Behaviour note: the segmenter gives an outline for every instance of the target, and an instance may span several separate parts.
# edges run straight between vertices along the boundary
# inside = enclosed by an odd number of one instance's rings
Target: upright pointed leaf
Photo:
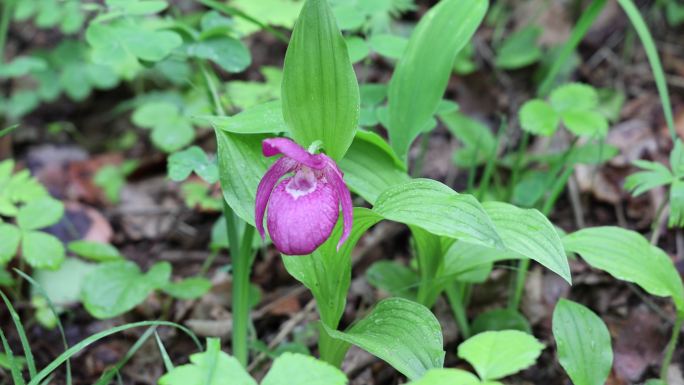
[[[358,124],[360,101],[358,85],[354,71],[349,58],[345,41],[339,29],[327,0],[307,0],[295,25],[285,59],[282,87],[283,116],[295,140],[305,147],[318,140],[322,141],[323,146],[329,156],[337,160],[342,158],[351,144]]]
[[[610,334],[604,322],[595,314],[583,305],[562,298],[556,306],[553,315],[553,332],[557,345],[557,352],[560,363],[571,379],[574,385],[604,385],[612,367],[613,359]]]
[[[428,308],[415,302],[400,298],[389,298],[378,303],[369,315],[357,322],[347,332],[342,332],[325,328],[332,337],[351,343],[384,360],[410,379],[414,380],[419,378],[430,369],[442,368],[445,354],[443,347],[443,341],[441,327],[438,321]]]
[[[256,192],[258,184],[272,161],[261,155],[261,143],[265,135],[242,135],[216,129],[218,149],[217,153],[218,159],[219,175],[224,199],[241,219],[252,225],[255,223],[254,212]]]
[[[405,52],[397,64],[389,89],[389,133],[392,146],[402,159],[406,159],[409,146],[435,112],[446,88],[457,54],[468,42],[482,21],[488,6],[488,0],[442,0],[423,17],[412,34]]]

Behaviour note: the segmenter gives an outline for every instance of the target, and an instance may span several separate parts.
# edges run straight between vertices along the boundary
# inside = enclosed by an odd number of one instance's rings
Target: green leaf
[[[173,152],[179,150],[192,142],[195,135],[194,130],[188,118],[182,115],[178,106],[168,101],[152,101],[142,105],[135,110],[132,116],[132,121],[138,126],[152,129],[151,139],[155,146],[166,152]]]
[[[159,13],[168,7],[168,3],[163,0],[106,0],[106,3],[111,9],[118,10],[130,16],[153,14]]]
[[[532,64],[538,61],[542,57],[542,52],[537,43],[543,29],[536,26],[530,25],[515,32],[506,38],[497,52],[495,63],[497,67],[510,70],[524,67]]]
[[[119,260],[124,258],[120,253],[117,248],[109,244],[105,243],[83,240],[69,242],[67,246],[69,251],[81,257],[89,259],[98,262],[105,262]]]
[[[598,112],[592,111],[582,111],[572,110],[561,113],[561,118],[565,126],[576,135],[581,136],[596,136],[604,137],[607,135],[609,127],[607,119]]]
[[[230,4],[250,16],[257,17],[259,21],[265,24],[291,29],[295,22],[304,2],[300,0],[262,0],[258,1],[248,0],[232,0]],[[242,18],[236,18],[236,29],[246,35],[258,31],[260,27],[249,21]]]
[[[370,51],[369,47],[366,41],[361,38],[357,36],[350,36],[345,39],[348,50],[351,63],[356,63],[366,58]]]
[[[393,296],[405,298],[411,300],[416,300],[416,290],[419,284],[419,277],[415,271],[394,261],[379,261],[372,264],[366,272],[366,277],[369,284]]]
[[[566,251],[580,254],[585,261],[595,268],[603,270],[618,279],[635,283],[651,294],[658,296],[672,296],[679,313],[684,312],[684,287],[677,271],[669,257],[660,249],[652,245],[642,236],[636,232],[616,227],[595,227],[581,230],[565,236],[563,242]]]
[[[678,227],[684,227],[684,181],[677,179],[672,184],[670,187],[670,210],[668,224],[669,228]]]
[[[454,162],[457,166],[464,167],[468,167],[485,163],[496,152],[497,140],[486,125],[457,111],[446,113],[439,116],[449,130],[464,146],[454,153]]]
[[[258,184],[272,161],[261,154],[261,141],[267,137],[260,135],[239,135],[216,129],[219,175],[224,199],[241,219],[254,226],[255,222],[254,217],[255,197]]]
[[[33,276],[47,294],[51,302],[57,307],[58,311],[68,306],[74,305],[80,302],[82,286],[86,276],[96,268],[95,264],[84,262],[75,258],[66,258],[58,270],[49,270],[39,269],[34,272]],[[35,289],[31,292],[33,296],[41,296],[40,292]]]
[[[0,68],[0,78],[14,78],[24,76],[34,72],[42,71],[47,69],[48,65],[46,61],[40,57],[28,56],[19,56],[14,58],[11,62],[3,64],[2,68]]]
[[[0,266],[3,266],[11,260],[13,256],[15,256],[21,240],[21,231],[15,225],[4,223],[0,223]]]
[[[542,100],[538,99],[534,99],[524,103],[519,113],[521,127],[525,130],[531,133],[540,135],[549,136],[553,135],[557,129],[560,122],[560,117],[554,109],[549,104]]]
[[[399,160],[386,142],[378,135],[369,131],[358,130],[355,138],[345,157],[338,163],[344,174],[344,178],[349,188],[371,203],[375,202],[380,194],[389,187],[406,182],[410,179],[403,163]]]
[[[370,47],[376,52],[383,56],[393,59],[397,59],[401,58],[406,49],[409,41],[405,38],[400,36],[389,34],[373,34],[369,40]]]
[[[468,240],[475,243],[503,248],[503,242],[481,204],[471,195],[459,194],[440,182],[428,179],[414,179],[402,184],[393,186],[384,191],[377,199],[373,211],[387,219],[420,227],[436,235]]]
[[[486,202],[482,205],[492,221],[506,248],[536,261],[557,274],[571,285],[571,276],[568,261],[560,238],[554,227],[542,213],[535,209],[522,209],[503,202]]]
[[[245,110],[233,116],[228,117],[220,116],[202,117],[212,124],[214,128],[228,132],[239,134],[250,134],[271,133],[275,134],[287,132],[288,128],[283,118],[281,101],[273,101],[256,105]]]
[[[293,137],[300,145],[306,147],[319,139],[328,155],[337,161],[342,158],[351,144],[357,127],[359,116],[359,92],[356,77],[347,50],[345,41],[338,28],[327,0],[306,0],[294,29],[286,55],[284,64],[282,90],[283,115]]]
[[[430,310],[422,305],[402,298],[389,298],[379,302],[367,316],[360,320],[344,333],[325,327],[326,331],[334,338],[353,344],[382,359],[388,363],[401,373],[413,380],[420,378],[430,369],[442,368],[445,355],[440,324]]]
[[[211,60],[224,70],[230,73],[235,73],[244,71],[251,63],[251,56],[249,51],[241,41],[227,36],[219,36],[188,44],[186,48],[186,52],[188,56],[200,59]]]
[[[409,382],[407,385],[481,385],[480,381],[476,376],[469,372],[459,369],[431,369],[426,372],[424,376],[417,380]]]
[[[195,299],[200,297],[207,293],[211,289],[212,285],[211,281],[205,278],[199,277],[192,277],[176,282],[171,282],[162,287],[163,291],[173,297],[180,299]]]
[[[60,201],[47,197],[41,199],[35,200],[28,203],[19,209],[17,216],[17,225],[23,230],[35,230],[51,226],[57,223],[62,217],[64,213],[64,205]]]
[[[185,181],[193,171],[208,183],[212,184],[217,182],[219,178],[218,171],[218,167],[215,162],[209,160],[206,153],[199,146],[193,146],[182,151],[174,153],[168,158],[168,175],[171,180],[178,182]]]
[[[348,382],[346,376],[337,368],[329,364],[306,355],[293,353],[284,353],[274,360],[273,365],[261,383],[261,385],[346,385]]]
[[[86,39],[92,48],[92,59],[95,63],[113,67],[118,73],[127,79],[132,79],[141,67],[140,60],[154,62],[162,60],[183,43],[182,39],[177,33],[170,31],[159,31],[146,28],[140,24],[128,19],[119,19],[109,24],[104,24],[96,22],[91,22],[86,32]]]
[[[261,66],[261,72],[265,78],[265,82],[245,81],[232,81],[227,83],[227,92],[230,98],[230,102],[241,109],[245,110],[256,106],[261,103],[272,101],[280,98],[281,92],[282,71],[278,68],[265,66]],[[282,110],[279,110],[279,115],[277,118],[282,122],[282,126],[286,127],[282,114]],[[258,133],[256,131],[244,133]],[[289,131],[284,129],[279,132]],[[280,101],[277,106],[280,109]],[[253,127],[257,128],[258,124]]]
[[[471,325],[471,333],[476,334],[483,332],[490,331],[516,330],[530,334],[532,334],[531,326],[526,318],[515,309],[495,309],[483,313],[477,316],[473,321]]]
[[[411,35],[406,51],[398,62],[389,87],[389,133],[391,145],[402,159],[406,160],[408,150],[412,142],[430,120],[435,112],[446,88],[452,69],[457,54],[468,42],[480,24],[488,7],[488,0],[442,0],[423,16]]]
[[[568,111],[587,111],[597,108],[599,100],[597,91],[592,87],[588,85],[579,83],[571,83],[559,87],[552,91],[550,98],[551,104],[556,111],[560,113]]]
[[[583,305],[564,299],[560,299],[555,308],[553,315],[553,334],[557,344],[558,358],[562,366],[568,374],[574,385],[603,385],[611,370],[613,362],[613,355],[610,334],[604,322],[595,314]]]
[[[190,356],[190,364],[178,366],[168,373],[161,377],[158,381],[159,385],[224,385],[228,384],[243,385],[257,385],[257,383],[246,371],[242,366],[237,359],[221,351],[219,339],[208,339],[206,352],[197,353]]]
[[[680,139],[677,139],[674,144],[674,147],[670,153],[669,159],[670,161],[670,167],[672,170],[674,175],[680,178],[684,177],[684,145]]]
[[[102,263],[85,278],[82,291],[82,297],[86,310],[95,317],[100,319],[111,318],[126,312],[143,302],[152,291],[165,286],[168,282],[171,274],[171,266],[166,262],[154,264],[147,273],[143,274],[135,263],[128,261]]]
[[[624,186],[625,189],[630,190],[633,196],[638,196],[657,187],[670,184],[675,180],[675,178],[667,167],[658,162],[653,162],[642,160],[638,160],[633,163],[643,170],[630,175],[626,178]]]
[[[507,330],[503,331],[489,331],[473,336],[461,344],[458,348],[458,356],[467,361],[474,367],[479,376],[483,381],[496,380],[516,373],[534,364],[544,348],[544,344],[539,343],[532,335],[516,330]]]
[[[54,236],[40,231],[32,231],[22,230],[22,256],[33,268],[51,269],[55,269],[59,267],[65,258],[65,251],[64,246],[60,240]]]

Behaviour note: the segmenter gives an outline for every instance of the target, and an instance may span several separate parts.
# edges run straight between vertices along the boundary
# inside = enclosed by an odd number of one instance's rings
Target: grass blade
[[[31,378],[35,377],[36,373],[36,367],[31,348],[28,342],[27,336],[24,329],[20,318],[18,314],[13,307],[8,298],[4,293],[5,292],[0,291],[0,296],[1,296],[11,315],[14,324],[17,330],[27,363],[28,368],[30,377]]]
[[[56,309],[53,303],[42,286],[31,277],[18,269],[14,269],[15,273],[16,273],[26,280],[45,298],[51,311],[54,315],[56,319],[58,329],[60,333],[64,348],[66,350],[69,348],[64,329],[60,319],[59,314]],[[66,385],[72,385],[72,380],[71,365],[70,360],[66,360]]]
[[[16,125],[12,125],[1,130],[0,131],[0,138],[1,138],[9,134],[19,127],[19,124],[14,124]]]
[[[141,322],[131,323],[112,328],[95,334],[83,340],[60,355],[34,377],[29,383],[29,385],[37,385],[65,361],[85,348],[102,339],[117,333],[127,330],[139,327],[160,326],[169,326],[177,328],[184,332],[191,338],[198,348],[198,350],[203,350],[200,342],[193,332],[181,325],[172,322],[162,321],[143,321]]]
[[[116,376],[120,376],[120,371],[123,367],[135,354],[152,335],[152,334],[156,332],[157,326],[153,326],[149,328],[145,332],[128,351],[122,359],[113,367],[104,372],[99,380],[94,385],[106,385],[110,383],[112,379]]]
[[[571,55],[577,47],[606,4],[606,0],[595,0],[587,7],[571,32],[569,39],[565,42],[558,56],[538,89],[538,95],[543,97],[547,95],[550,91],[558,74]]]
[[[617,0],[630,20],[640,39],[646,53],[661,101],[665,119],[673,142],[676,137],[672,110],[664,71],[652,36],[642,16],[632,0]]]
[[[22,376],[20,368],[17,367],[17,362],[6,338],[4,332],[0,328],[0,339],[2,342],[5,353],[10,360],[11,366],[11,374],[15,385],[24,385],[25,383],[24,379]]]
[[[173,370],[174,366],[162,341],[157,332],[155,332],[155,338],[163,360],[165,367],[166,371],[169,372]]]

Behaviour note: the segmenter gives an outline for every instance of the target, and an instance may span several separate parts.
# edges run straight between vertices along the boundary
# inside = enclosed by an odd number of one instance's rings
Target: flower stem
[[[464,339],[468,339],[471,335],[468,321],[465,308],[466,308],[465,303],[466,302],[464,289],[467,284],[462,282],[456,282],[447,286],[445,290],[450,306],[452,310],[459,329]]]
[[[2,8],[2,12],[0,18],[0,64],[4,63],[4,50],[10,23],[11,17],[13,13],[14,0],[6,0]]]
[[[226,225],[232,263],[232,274],[233,278],[232,287],[232,316],[233,320],[232,339],[233,354],[240,363],[246,367],[248,359],[249,297],[249,278],[251,270],[252,260],[251,246],[254,233],[254,227],[247,225],[244,226],[244,231],[240,240],[239,218],[235,214],[228,204],[224,200],[224,216],[226,220]]]
[[[669,367],[672,360],[672,357],[677,344],[682,325],[684,322],[684,313],[678,313],[677,317],[674,324],[671,337],[668,343],[664,356],[661,368],[660,375],[660,379],[665,383],[667,383],[667,376]]]

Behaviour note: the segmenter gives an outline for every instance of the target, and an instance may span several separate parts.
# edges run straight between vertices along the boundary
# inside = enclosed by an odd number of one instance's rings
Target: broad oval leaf
[[[353,344],[382,359],[413,381],[419,378],[429,370],[442,367],[444,359],[443,341],[441,327],[438,321],[429,309],[415,302],[400,298],[390,298],[379,302],[367,316],[360,320],[344,333],[324,327],[328,334],[334,338]]]
[[[346,376],[337,368],[327,363],[306,355],[293,353],[284,353],[274,360],[272,367],[261,383],[261,385],[344,385],[348,382]]]
[[[677,271],[669,257],[660,249],[652,245],[641,235],[635,232],[617,227],[601,227],[587,228],[565,236],[563,242],[565,249],[570,252],[578,253],[587,263],[596,268],[607,272],[616,278],[626,281],[635,283],[651,294],[658,296],[671,296],[679,313],[684,312],[684,287]]]
[[[344,178],[349,188],[369,202],[374,203],[382,192],[390,187],[410,180],[403,163],[398,159],[389,145],[378,135],[369,131],[358,130],[356,135],[346,155],[339,163],[340,168],[344,171]]]
[[[488,6],[488,0],[442,0],[423,16],[409,39],[408,45],[402,57],[398,62],[389,87],[389,135],[392,146],[402,159],[406,159],[409,146],[429,121],[437,108],[446,88],[457,54],[468,42],[482,21]]]
[[[471,333],[476,334],[487,331],[516,330],[532,334],[531,327],[527,319],[515,309],[495,309],[483,313],[477,316],[473,321],[471,325]]]
[[[85,308],[95,317],[100,319],[109,318],[125,313],[139,304],[154,290],[167,284],[171,273],[171,266],[167,262],[155,264],[147,273],[143,274],[135,263],[128,261],[101,264],[85,278],[82,290],[82,297]]]
[[[256,191],[259,183],[272,161],[262,155],[261,150],[261,142],[267,136],[259,135],[241,135],[219,130],[215,130],[217,136],[219,177],[221,184],[224,199],[239,217],[253,226],[255,225],[254,212]]]
[[[81,240],[70,242],[67,246],[69,251],[81,257],[99,262],[113,261],[122,259],[123,257],[120,253],[117,248],[109,244],[91,241]]]
[[[64,205],[59,201],[50,197],[46,197],[41,199],[35,200],[28,203],[19,209],[17,216],[17,225],[23,230],[35,230],[44,228],[56,224],[62,217],[64,213]]]
[[[11,260],[17,251],[21,240],[21,231],[14,225],[4,223],[0,223],[0,265],[4,265]]]
[[[212,287],[212,282],[206,278],[200,277],[192,277],[176,282],[169,283],[162,288],[164,292],[175,298],[184,299],[195,299],[199,298],[208,292]]]
[[[360,105],[358,83],[347,50],[345,41],[339,29],[327,0],[307,0],[295,25],[285,58],[283,75],[282,90],[283,115],[295,140],[305,148],[319,139],[328,155],[337,160],[342,158],[351,144],[358,124]]]
[[[542,213],[535,209],[524,209],[502,202],[486,202],[482,205],[492,221],[506,248],[536,261],[557,274],[571,284],[571,276],[568,261],[560,238],[554,227]]]
[[[432,369],[426,372],[425,375],[418,380],[410,382],[406,385],[480,385],[481,383],[477,377],[471,373],[460,369],[447,369],[443,368],[441,369]]]
[[[61,264],[65,258],[65,251],[64,246],[60,240],[53,235],[40,231],[34,231],[22,231],[22,240],[21,244],[22,256],[32,267],[46,269],[57,269]]]
[[[381,260],[370,266],[366,272],[366,278],[369,284],[379,289],[388,293],[392,296],[396,296],[416,301],[416,289],[419,284],[419,278],[416,272],[409,268],[395,261],[391,261]]]
[[[584,306],[569,300],[561,299],[556,305],[553,315],[553,333],[556,341],[558,358],[561,365],[568,374],[574,385],[604,385],[612,367],[613,357],[610,334],[604,322],[595,314]]]
[[[503,242],[499,236],[494,225],[480,203],[471,195],[459,194],[440,182],[428,179],[414,179],[402,184],[393,186],[384,191],[378,198],[374,207],[373,211],[387,219],[420,227],[436,235],[469,240],[474,243],[503,248]]]
[[[506,330],[504,331],[490,331],[478,334],[468,339],[458,347],[458,356],[471,364],[483,381],[497,380],[522,370],[534,364],[545,347],[530,334],[515,330]]]

